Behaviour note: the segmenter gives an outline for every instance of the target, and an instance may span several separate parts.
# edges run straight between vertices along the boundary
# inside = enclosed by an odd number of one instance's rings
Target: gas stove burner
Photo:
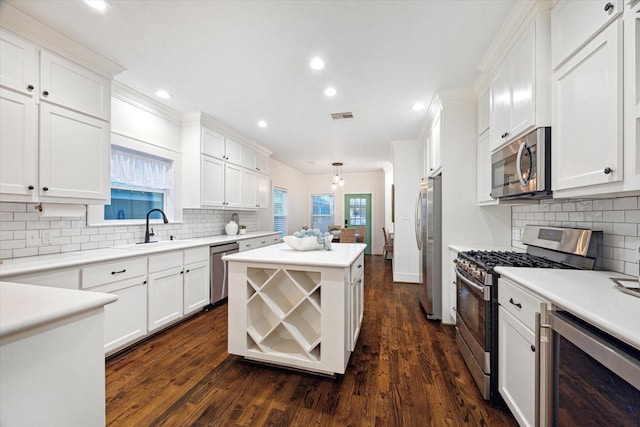
[[[498,266],[511,267],[549,268],[566,269],[575,268],[569,265],[542,257],[520,252],[496,251],[468,251],[461,254],[464,258],[471,260],[476,263],[478,267],[488,270]]]

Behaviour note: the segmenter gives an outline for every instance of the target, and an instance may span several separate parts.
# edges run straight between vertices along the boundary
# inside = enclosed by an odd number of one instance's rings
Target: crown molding
[[[125,70],[125,68],[103,57],[72,39],[60,33],[4,2],[0,2],[0,27],[5,29],[29,41],[94,71],[110,79]]]
[[[182,121],[182,117],[180,113],[138,92],[133,89],[113,80],[112,82],[112,97],[123,101],[136,107],[167,120],[172,122],[177,125],[181,125]]]

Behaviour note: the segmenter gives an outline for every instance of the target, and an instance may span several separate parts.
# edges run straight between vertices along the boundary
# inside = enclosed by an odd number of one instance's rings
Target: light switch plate
[[[38,246],[40,242],[40,240],[38,234],[38,230],[29,230],[27,231],[26,232],[26,245],[27,247]]]

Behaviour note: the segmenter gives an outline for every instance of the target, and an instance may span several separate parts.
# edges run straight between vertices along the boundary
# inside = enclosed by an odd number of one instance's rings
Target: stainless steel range
[[[592,269],[596,268],[596,262],[600,260],[598,253],[602,240],[602,232],[583,229],[527,225],[522,240],[527,246],[526,252],[506,251],[471,251],[461,252],[456,260],[457,313],[456,334],[457,344],[463,358],[482,394],[484,399],[497,403],[502,400],[498,392],[498,362],[497,357],[498,317],[498,275],[493,269],[498,266],[541,268]]]

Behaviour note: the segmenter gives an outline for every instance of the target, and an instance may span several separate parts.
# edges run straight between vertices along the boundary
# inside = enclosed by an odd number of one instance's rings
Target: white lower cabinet
[[[146,275],[135,278],[117,282],[113,284],[93,289],[93,291],[110,293],[118,296],[118,300],[105,307],[105,330],[104,345],[105,355],[111,354],[121,349],[143,337],[147,334],[147,282]]]
[[[540,308],[542,301],[527,292],[509,280],[500,278],[498,288],[499,301],[498,320],[498,385],[499,391],[520,426],[535,426],[535,398],[536,352],[541,350],[536,348],[535,335],[535,317]]]
[[[183,311],[184,315],[193,313],[210,303],[209,268],[209,247],[199,247],[201,248],[186,249],[184,252],[184,277],[183,290],[184,294],[183,299]]]
[[[181,318],[183,314],[183,292],[182,288],[183,280],[183,272],[182,267],[177,267],[153,273],[149,273],[148,286],[148,326],[150,332],[157,330]]]
[[[362,273],[364,265],[364,258],[362,254],[351,267],[351,280],[349,288],[349,304],[347,304],[348,310],[347,316],[350,320],[349,333],[349,347],[350,351],[354,351],[360,331],[364,312],[364,278]]]

